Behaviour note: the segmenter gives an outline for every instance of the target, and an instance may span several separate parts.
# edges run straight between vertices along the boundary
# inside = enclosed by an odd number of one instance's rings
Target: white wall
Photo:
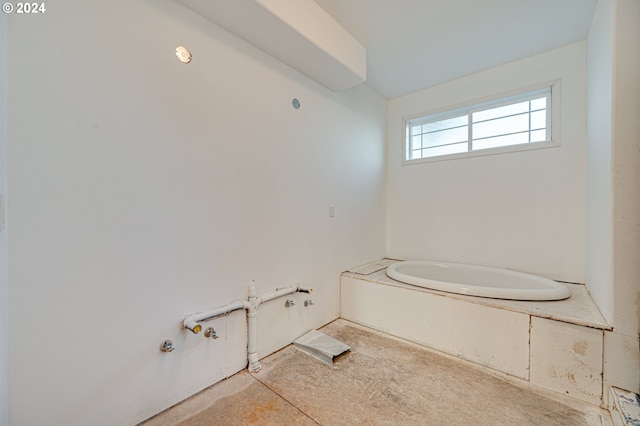
[[[614,98],[613,111],[613,139],[614,237],[614,313],[612,322],[619,332],[631,336],[637,336],[640,318],[640,120],[640,52],[638,48],[640,37],[640,3],[636,0],[617,0],[616,16],[614,76],[613,81]]]
[[[581,42],[458,79],[388,101],[388,222],[387,252],[390,257],[409,259],[436,259],[500,267],[535,273],[556,279],[584,283],[585,172],[585,42]],[[525,88],[557,78],[561,79],[561,147],[401,166],[403,117],[462,104],[505,92]]]
[[[9,272],[9,421],[15,425],[134,424],[244,367],[246,363],[245,319],[241,311],[211,322],[222,338],[212,341],[180,329],[182,316],[245,297],[248,283],[255,279],[259,293],[296,282],[314,287],[314,307],[285,309],[283,301],[260,306],[258,351],[263,356],[339,315],[339,272],[348,267],[385,256],[385,101],[363,85],[336,95],[173,1],[124,0],[81,2],[66,0],[48,4],[44,15],[23,17],[10,15],[8,25],[9,186],[12,194]],[[184,66],[173,56],[176,45],[184,45],[193,52],[193,63]],[[168,355],[158,351],[163,339],[172,339],[177,349]],[[302,102],[299,111],[290,106],[295,96]],[[329,205],[335,205],[335,218],[328,218]]]
[[[613,332],[605,334],[605,348],[604,371],[605,389],[614,386],[640,393],[640,352],[638,334],[640,327],[640,234],[640,152],[639,148],[640,118],[640,53],[636,45],[640,37],[640,3],[635,0],[601,0],[598,4],[588,38],[588,112],[587,246],[587,282],[594,299],[609,322],[614,328]]]
[[[613,31],[613,1],[599,1],[597,6],[589,33],[587,62],[588,82],[587,123],[587,154],[586,241],[586,278],[592,295],[606,319],[611,322],[613,310],[613,299],[612,295],[613,283],[613,202],[611,141],[612,133]]]
[[[8,411],[7,360],[8,352],[7,348],[8,338],[8,239],[8,228],[7,219],[5,219],[5,230],[0,223],[0,426],[8,426]],[[0,140],[0,193],[6,201],[7,195],[7,172],[6,155],[7,151],[6,130],[7,120],[6,97],[7,93],[6,60],[6,48],[7,44],[6,35],[6,15],[0,15]]]

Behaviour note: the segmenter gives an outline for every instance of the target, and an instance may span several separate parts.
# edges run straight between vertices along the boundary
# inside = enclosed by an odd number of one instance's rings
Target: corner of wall
[[[640,4],[632,0],[598,1],[588,39],[588,65],[587,142],[588,151],[587,204],[587,234],[586,261],[587,284],[594,300],[609,323],[614,327],[614,331],[605,333],[604,346],[604,398],[607,405],[608,391],[612,385],[635,393],[640,391],[640,351],[638,333],[640,326],[640,311],[638,285],[640,270],[638,263],[640,235],[638,213],[640,209],[640,172],[640,153],[637,149],[637,135],[640,128],[637,119],[640,107],[636,94],[640,86],[636,77],[640,69],[640,57],[635,42],[640,34]]]
[[[610,324],[613,317],[613,187],[611,171],[612,163],[612,96],[613,28],[613,5],[609,2],[599,2],[595,11],[587,41],[587,115],[586,126],[587,166],[586,189],[586,241],[585,266],[586,283],[595,303]]]

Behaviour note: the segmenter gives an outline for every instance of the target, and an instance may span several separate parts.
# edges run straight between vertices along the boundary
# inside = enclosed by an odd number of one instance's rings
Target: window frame
[[[402,165],[408,165],[472,157],[500,154],[555,147],[560,147],[560,79],[539,84],[463,103],[409,116],[403,117],[402,129],[401,160]],[[542,93],[549,89],[550,102],[547,106],[547,141],[524,143],[499,147],[478,149],[459,153],[440,155],[409,160],[411,145],[411,126],[417,124],[444,120],[480,111],[517,103],[535,96],[536,92]],[[472,126],[469,124],[467,144],[471,145]]]

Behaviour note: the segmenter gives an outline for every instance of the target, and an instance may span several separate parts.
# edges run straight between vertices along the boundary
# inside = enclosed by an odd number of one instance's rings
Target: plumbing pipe
[[[183,327],[191,331],[195,334],[198,334],[203,327],[197,322],[209,320],[218,316],[227,314],[240,309],[248,309],[249,305],[249,302],[242,300],[230,303],[224,306],[208,311],[185,316],[183,323]]]
[[[201,331],[202,327],[201,325],[194,321],[194,315],[189,315],[184,317],[183,323],[183,327],[191,331],[195,334],[197,334]]]
[[[247,346],[248,358],[248,372],[256,373],[260,371],[262,367],[259,361],[259,358],[257,352],[257,307],[252,306],[247,310],[248,332],[248,342]]]
[[[249,307],[247,310],[247,318],[248,340],[247,346],[248,358],[248,368],[249,372],[256,372],[260,371],[262,367],[259,361],[257,353],[257,308],[260,303],[260,299],[256,296],[256,289],[253,280],[249,287]]]
[[[256,293],[255,283],[253,281],[249,287],[249,293],[248,300],[242,300],[230,303],[224,306],[209,311],[187,315],[183,320],[183,327],[197,334],[202,330],[202,326],[197,322],[209,320],[221,315],[224,315],[237,310],[243,309],[247,311],[247,327],[248,339],[247,343],[248,363],[248,368],[249,372],[255,373],[261,370],[262,366],[259,362],[257,351],[257,309],[260,304],[284,296],[298,292],[308,293],[312,293],[313,289],[309,288],[304,288],[299,285],[295,285],[287,287],[276,289],[259,296]]]
[[[255,284],[253,281],[249,287],[249,307],[247,311],[248,325],[248,368],[249,372],[257,373],[262,367],[259,361],[257,353],[257,309],[259,305],[265,302],[297,292],[311,293],[314,290],[303,288],[299,285],[295,285],[274,290],[266,293],[258,297],[256,294]]]
[[[314,289],[309,289],[303,288],[299,285],[295,285],[291,286],[277,289],[264,294],[259,297],[261,303],[263,303],[280,297],[298,292],[311,293]]]
[[[259,297],[259,304],[287,295],[291,294],[296,292],[299,286],[296,285],[288,287],[280,288],[271,291],[264,294]]]

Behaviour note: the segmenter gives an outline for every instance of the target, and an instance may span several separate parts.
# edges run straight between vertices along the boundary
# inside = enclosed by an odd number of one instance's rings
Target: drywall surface
[[[587,66],[588,81],[587,88],[587,161],[586,232],[586,278],[591,294],[604,316],[610,322],[613,316],[613,217],[612,154],[611,150],[612,136],[613,29],[613,3],[609,1],[600,1],[597,6],[588,39]]]
[[[640,54],[637,48],[637,41],[640,36],[640,4],[634,0],[599,1],[588,37],[588,114],[587,243],[587,283],[594,299],[614,330],[605,334],[604,369],[604,390],[613,386],[640,393],[640,350],[638,336],[640,317],[640,268],[638,261],[640,254],[640,153],[638,140],[640,108],[640,83],[637,77],[640,72]]]
[[[446,293],[441,294],[410,290],[386,285],[374,284],[363,279],[342,276],[342,318],[385,332],[511,375],[526,380],[529,375],[529,316],[521,313],[464,302],[448,297]]]
[[[508,268],[537,274],[560,280],[584,282],[585,206],[585,146],[586,46],[583,41],[565,47],[448,82],[388,102],[388,218],[387,255],[392,258],[411,259],[432,259]],[[560,128],[560,147],[452,160],[406,165],[401,164],[404,146],[403,133],[403,117],[437,111],[532,86],[560,78],[560,123],[552,123]]]
[[[629,0],[618,0],[616,9],[613,84],[614,97],[613,102],[613,141],[614,235],[613,251],[614,255],[614,313],[612,322],[617,332],[630,336],[638,336],[640,316],[640,239],[640,120],[640,79],[640,54],[637,43],[640,38],[640,2]]]
[[[613,85],[612,151],[613,163],[613,189],[614,193],[613,218],[614,222],[613,243],[614,284],[613,289],[613,316],[611,322],[616,336],[610,336],[610,359],[605,359],[605,366],[610,366],[608,381],[610,385],[640,393],[640,347],[638,338],[640,329],[640,248],[640,125],[638,119],[640,115],[640,52],[636,43],[640,38],[640,3],[632,0],[618,0],[616,4]]]
[[[605,334],[604,369],[604,390],[613,386],[640,393],[640,351],[638,337],[640,314],[640,267],[638,263],[640,251],[640,152],[638,143],[640,107],[640,83],[636,77],[640,72],[640,54],[636,48],[639,36],[640,6],[635,0],[599,1],[588,37],[588,114],[587,243],[587,283],[594,299],[614,330]]]
[[[246,319],[241,311],[210,322],[221,338],[208,340],[180,329],[183,316],[246,297],[248,284],[254,279],[259,293],[295,283],[314,288],[314,305],[305,309],[301,298],[296,306],[286,309],[283,300],[263,304],[258,311],[258,352],[262,357],[339,315],[339,273],[347,267],[385,256],[385,100],[362,85],[336,95],[174,1],[139,1],[81,2],[66,0],[49,5],[45,14],[8,17],[8,181],[12,196],[9,271],[9,422],[16,425],[135,424],[246,366]],[[190,65],[179,62],[174,54],[178,44],[187,47],[194,57]],[[165,354],[158,350],[163,339],[172,339],[176,350]],[[292,98],[299,98],[300,109],[292,107]],[[335,217],[329,217],[329,206],[334,206]]]

